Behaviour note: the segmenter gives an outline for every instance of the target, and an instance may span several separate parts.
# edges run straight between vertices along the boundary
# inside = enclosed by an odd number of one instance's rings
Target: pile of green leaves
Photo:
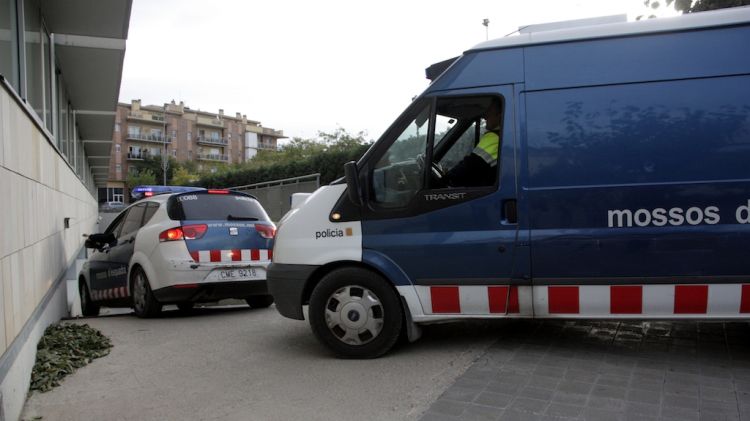
[[[59,385],[61,380],[66,376],[72,373],[77,369],[86,365],[95,359],[108,355],[112,346],[110,339],[101,334],[98,330],[92,328],[86,324],[81,325],[75,324],[55,324],[47,328],[37,347],[36,361],[32,372],[30,389],[39,391],[46,392]]]

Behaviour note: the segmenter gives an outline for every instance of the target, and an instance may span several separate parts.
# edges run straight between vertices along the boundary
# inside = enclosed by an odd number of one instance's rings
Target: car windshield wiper
[[[227,220],[234,220],[253,221],[257,221],[258,219],[257,217],[241,216],[234,216],[230,214],[227,216]]]

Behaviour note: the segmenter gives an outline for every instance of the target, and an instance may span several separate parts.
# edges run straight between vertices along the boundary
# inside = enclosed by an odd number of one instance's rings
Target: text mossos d
[[[607,210],[608,227],[640,227],[653,226],[660,227],[669,225],[673,226],[706,224],[711,225],[718,224],[722,219],[721,212],[718,206],[711,206],[703,207],[693,206],[686,209],[681,207],[645,209],[643,208],[634,210],[626,209]],[[745,204],[738,206],[734,211],[734,217],[737,224],[750,224],[750,200]]]

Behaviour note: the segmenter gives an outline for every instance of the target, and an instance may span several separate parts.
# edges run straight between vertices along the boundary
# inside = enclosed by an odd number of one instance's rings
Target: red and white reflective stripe
[[[90,292],[92,300],[96,301],[116,299],[123,298],[127,298],[129,295],[126,287],[119,287],[115,288],[112,288],[96,290],[93,290]]]
[[[603,285],[581,286],[534,286],[535,317],[564,317],[568,315],[625,317],[650,316],[656,317],[667,316],[672,317],[711,316],[721,317],[726,316],[738,316],[744,313],[750,314],[750,285],[734,284],[681,284],[677,285]]]
[[[268,249],[234,249],[232,250],[203,250],[190,252],[192,259],[196,262],[226,262],[249,261],[270,261],[272,258],[272,250]]]
[[[440,315],[518,315],[540,317],[607,317],[612,318],[645,317],[733,317],[750,316],[750,284],[675,284],[669,285],[563,285],[527,286],[416,286],[415,288],[425,314]]]
[[[498,285],[495,286],[415,286],[425,314],[451,314],[474,315],[510,315],[531,314],[531,286],[516,286]]]

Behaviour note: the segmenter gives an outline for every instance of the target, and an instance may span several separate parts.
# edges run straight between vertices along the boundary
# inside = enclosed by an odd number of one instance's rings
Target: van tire
[[[313,291],[309,303],[309,319],[312,330],[318,340],[340,358],[377,358],[390,350],[399,338],[403,323],[403,312],[398,295],[386,279],[371,271],[360,268],[349,267],[334,270],[323,277]]]
[[[131,288],[133,301],[133,308],[136,315],[141,318],[150,318],[158,316],[161,312],[162,306],[155,298],[152,292],[149,281],[145,273],[141,268],[137,266],[133,268]]]
[[[82,278],[79,282],[79,292],[81,304],[81,309],[83,316],[91,317],[99,315],[100,311],[100,306],[92,301],[88,288],[85,281]]]
[[[254,296],[251,296],[244,298],[249,307],[256,309],[259,308],[266,308],[270,306],[274,301],[273,297],[270,295],[258,295]]]

